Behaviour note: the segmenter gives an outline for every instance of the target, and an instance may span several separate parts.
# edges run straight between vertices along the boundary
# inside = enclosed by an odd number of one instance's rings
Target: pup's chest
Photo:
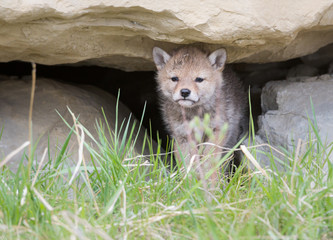
[[[180,138],[184,139],[185,142],[189,135],[191,135],[196,132],[200,134],[204,134],[205,129],[208,127],[214,131],[212,132],[218,131],[222,128],[225,123],[226,123],[221,116],[214,116],[216,117],[211,117],[209,122],[205,121],[200,116],[200,121],[193,121],[194,117],[185,121],[182,119],[183,120],[177,119],[178,120],[173,119],[170,123],[173,133],[174,137]]]

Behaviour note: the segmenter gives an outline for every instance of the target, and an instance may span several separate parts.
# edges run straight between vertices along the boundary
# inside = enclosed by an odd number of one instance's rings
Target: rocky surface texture
[[[317,123],[318,132],[322,142],[328,144],[333,142],[333,109],[332,105],[333,101],[333,76],[327,74],[314,77],[299,77],[288,79],[290,80],[268,82],[263,89],[261,97],[262,99],[262,109],[263,113],[259,118],[259,126],[258,137],[267,142],[267,139],[272,146],[278,147],[283,146],[290,150],[296,147],[300,138],[303,144],[309,140],[309,122]],[[316,135],[312,133],[312,140],[316,139]],[[333,156],[329,157],[333,162]],[[311,105],[311,100],[313,105],[313,111]]]
[[[87,128],[97,140],[98,138],[95,126],[98,119],[104,120],[101,109],[102,106],[107,117],[111,129],[114,129],[116,116],[116,98],[108,93],[93,87],[79,87],[59,82],[49,79],[38,78],[37,82],[35,96],[33,116],[33,137],[35,142],[39,139],[35,156],[40,160],[45,148],[47,147],[49,137],[50,151],[50,155],[52,159],[62,146],[70,131],[69,127],[65,123],[58,114],[59,113],[72,127],[73,123],[73,119],[67,108],[67,105],[86,129]],[[31,80],[21,80],[14,78],[11,79],[0,77],[0,126],[3,127],[3,132],[0,142],[0,159],[2,159],[29,139],[29,129],[28,124],[29,108],[31,85]],[[78,150],[77,137],[73,135],[70,142],[67,153],[70,160],[74,162],[78,161]],[[130,112],[127,107],[120,103],[119,105],[118,122],[129,118]],[[15,170],[22,157],[23,151],[15,156],[9,163],[10,168]],[[143,138],[144,140],[143,130],[138,138],[136,151],[141,154]],[[86,143],[93,145],[91,139],[85,134]],[[89,155],[85,154],[87,160]]]
[[[41,0],[31,1],[5,0],[0,2],[0,62],[6,62],[14,60],[32,61],[49,65],[58,64],[84,62],[80,64],[90,64],[113,67],[125,70],[153,70],[151,51],[154,45],[170,50],[180,44],[203,43],[209,50],[225,46],[229,54],[229,62],[256,62],[260,63],[285,60],[306,55],[314,52],[321,47],[333,42],[333,5],[332,0],[324,0],[318,1],[306,0],[301,2],[285,0],[281,1],[264,2],[260,0],[242,1],[235,1],[231,0],[223,1],[210,0],[206,1],[191,0],[177,1],[150,1],[146,0],[130,1],[92,0],[72,1]]]

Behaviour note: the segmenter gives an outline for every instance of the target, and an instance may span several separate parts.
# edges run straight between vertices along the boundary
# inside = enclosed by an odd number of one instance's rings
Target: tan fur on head
[[[171,56],[160,48],[155,47],[153,51],[153,55],[156,66],[159,71],[157,78],[160,89],[166,97],[184,107],[191,107],[205,104],[213,97],[216,89],[221,87],[222,81],[221,71],[223,70],[226,58],[226,53],[224,49],[217,50],[208,56],[205,53],[198,49],[193,47],[183,48],[177,51]],[[183,89],[188,89],[190,92],[189,96],[185,97],[181,94]],[[201,82],[195,80],[198,78],[204,80]],[[177,78],[177,81],[173,81],[172,78]]]

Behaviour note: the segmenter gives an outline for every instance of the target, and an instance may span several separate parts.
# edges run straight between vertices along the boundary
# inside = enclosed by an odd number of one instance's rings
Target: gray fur
[[[227,122],[228,128],[224,141],[220,143],[223,147],[232,148],[248,130],[247,106],[248,107],[247,95],[241,82],[229,67],[225,67],[226,53],[224,49],[220,49],[208,55],[197,49],[191,47],[180,49],[174,52],[171,56],[159,48],[160,57],[154,50],[154,59],[161,59],[161,56],[169,56],[170,63],[166,62],[162,65],[155,61],[158,69],[156,78],[159,86],[160,102],[163,118],[167,128],[172,137],[177,141],[182,151],[190,151],[188,144],[188,137],[189,133],[187,124],[196,116],[203,118],[205,113],[210,113],[211,129],[220,129]],[[224,70],[219,76],[217,87],[207,101],[203,102],[199,102],[190,107],[181,106],[178,102],[172,100],[169,94],[164,89],[164,81],[171,81],[166,77],[168,68],[171,71],[180,69],[184,66],[184,71],[191,71],[187,69],[204,67],[208,71]],[[178,57],[172,58],[177,54],[183,57]],[[197,83],[199,89],[201,84]],[[183,114],[185,111],[185,120]],[[206,64],[206,60],[210,65]]]

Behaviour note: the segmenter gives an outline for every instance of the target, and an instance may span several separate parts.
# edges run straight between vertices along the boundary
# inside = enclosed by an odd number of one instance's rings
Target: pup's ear
[[[168,61],[170,59],[170,55],[166,52],[160,48],[156,47],[154,47],[153,50],[153,58],[156,66],[158,70],[161,70]]]
[[[208,58],[211,64],[216,70],[223,71],[223,69],[224,69],[227,56],[226,50],[223,48],[221,48],[211,53]]]

